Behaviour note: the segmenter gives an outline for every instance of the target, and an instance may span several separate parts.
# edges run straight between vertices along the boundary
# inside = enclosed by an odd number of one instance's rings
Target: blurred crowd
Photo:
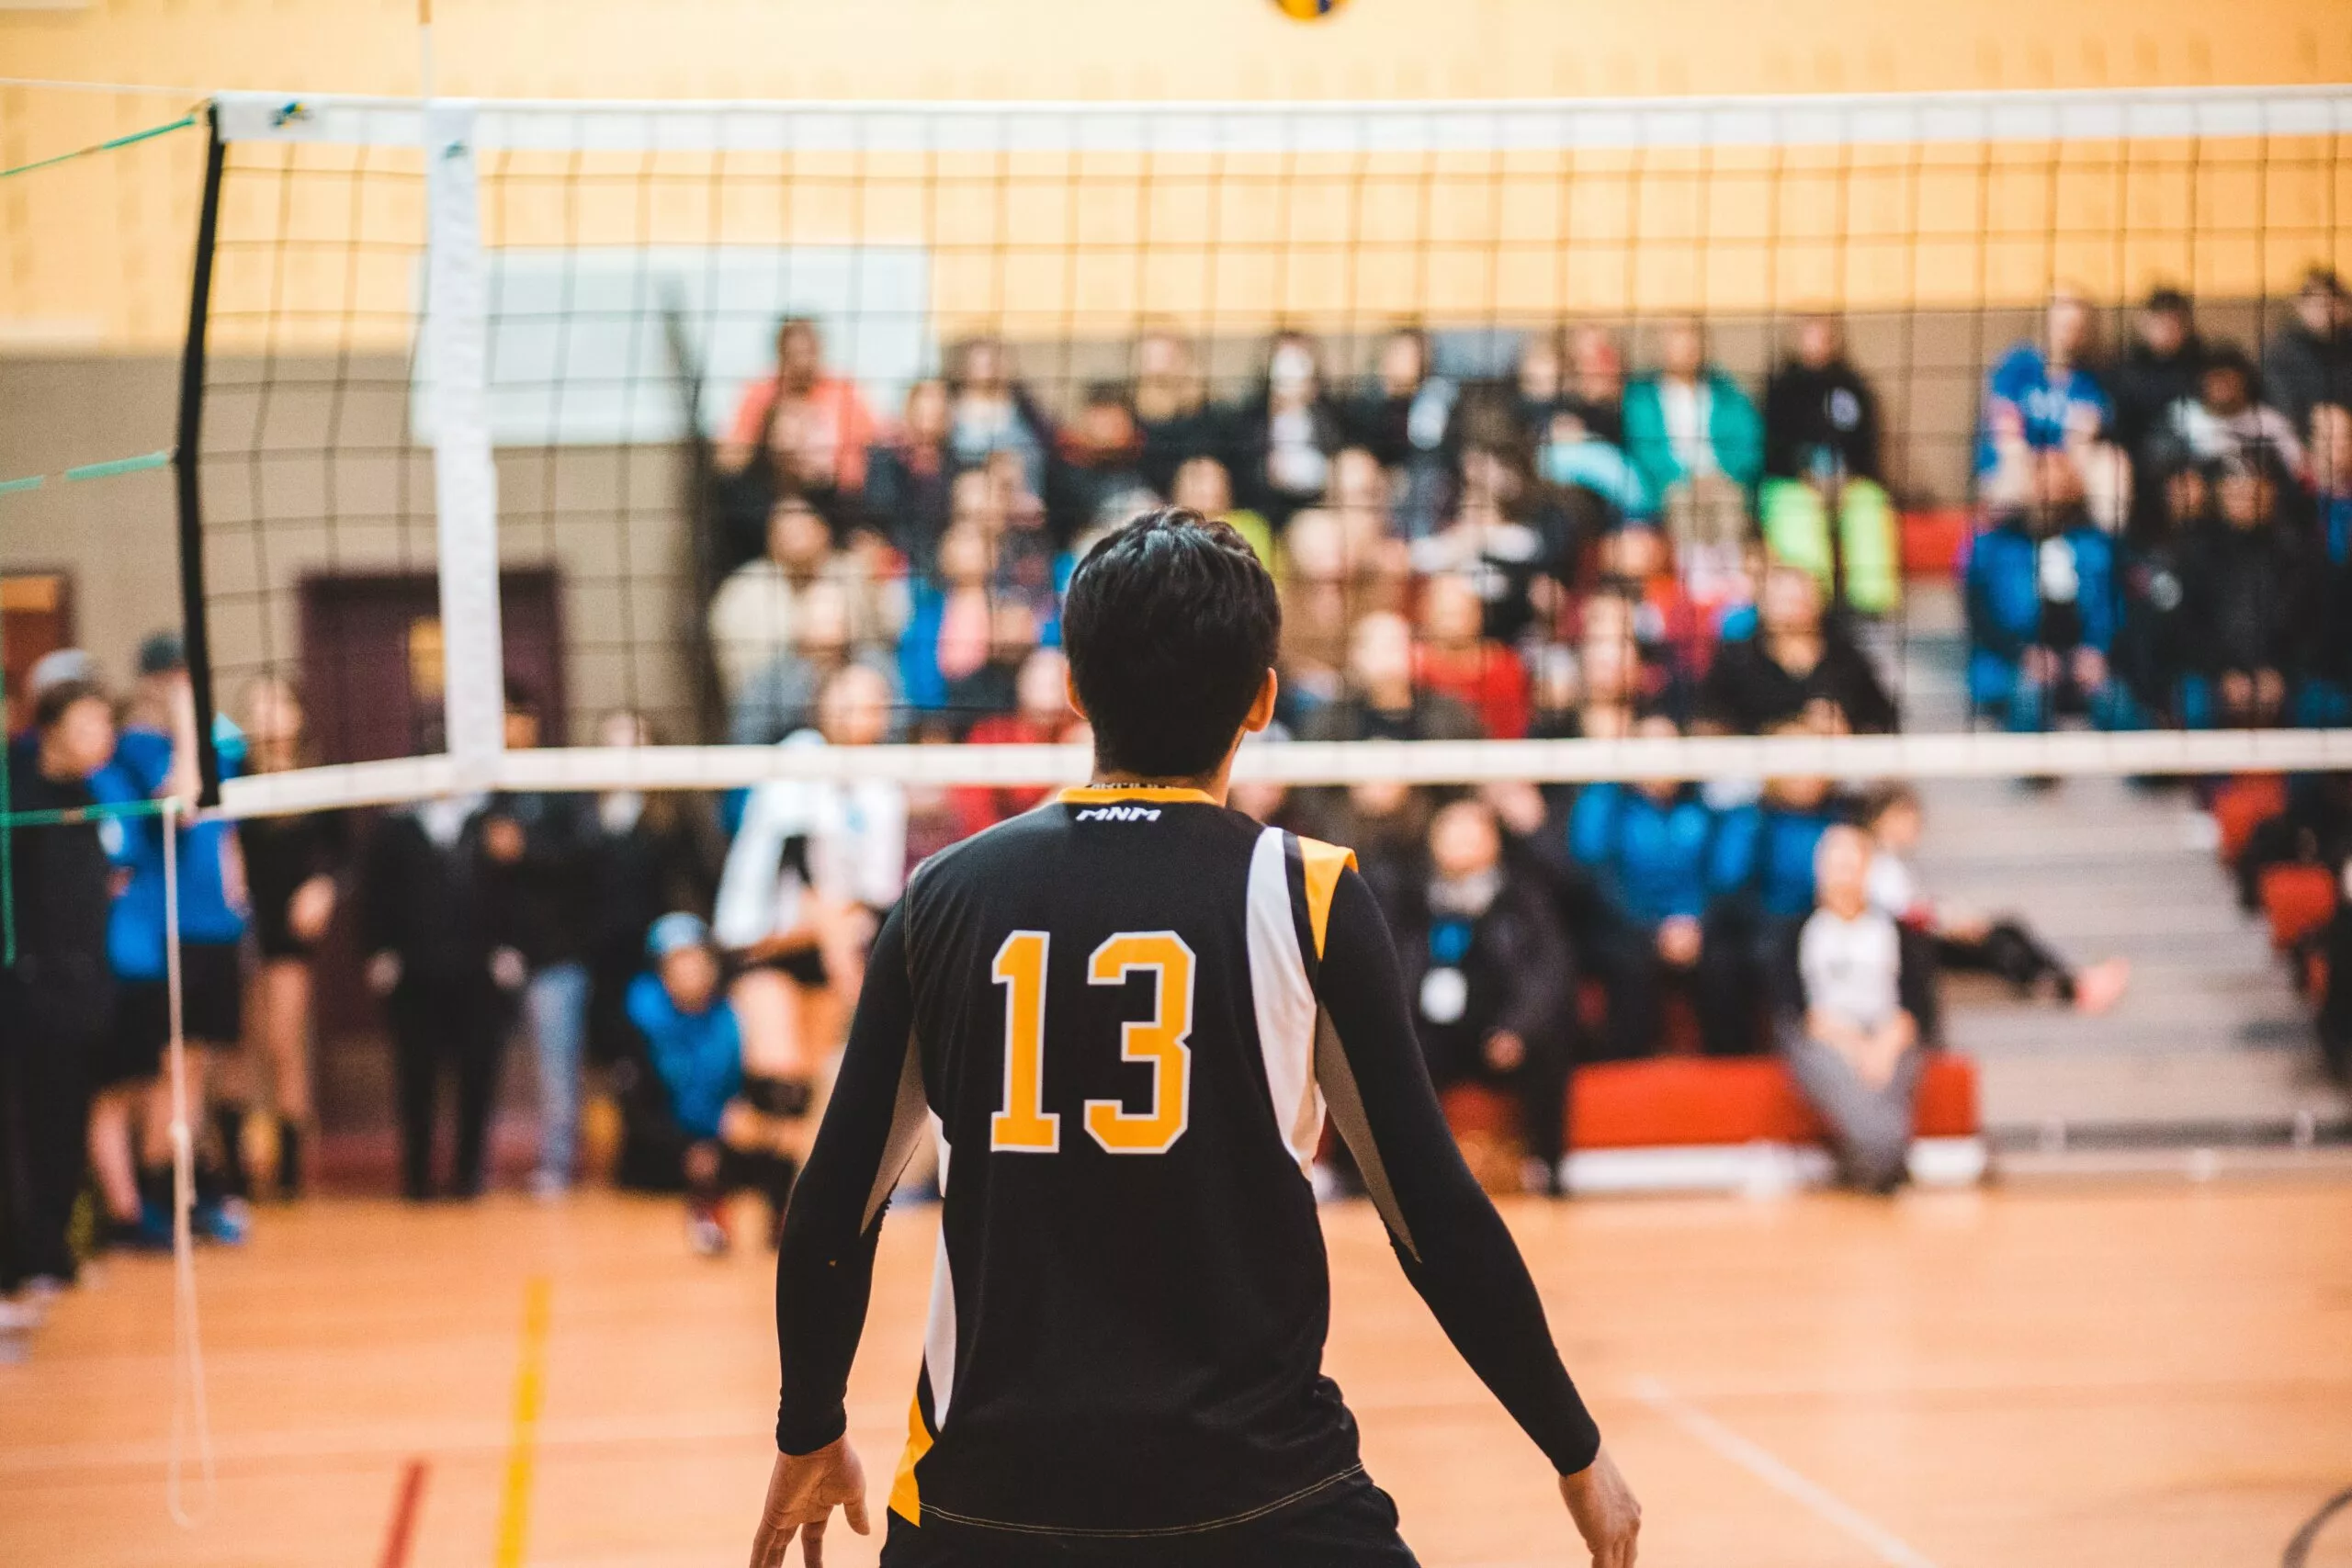
[[[1756,393],[1712,362],[1703,321],[1659,322],[1656,366],[1631,372],[1615,333],[1596,324],[1526,334],[1506,379],[1455,382],[1417,327],[1389,333],[1363,385],[1335,385],[1311,336],[1277,333],[1249,398],[1213,403],[1186,339],[1148,333],[1128,382],[1092,387],[1059,419],[1025,389],[1002,343],[967,342],[886,421],[827,363],[818,325],[788,320],[715,456],[705,518],[715,573],[703,620],[729,739],[795,746],[1080,741],[1059,651],[1059,594],[1091,539],[1163,498],[1232,523],[1274,574],[1285,615],[1279,722],[1253,742],[1884,732],[1901,724],[1902,515],[1884,480],[1881,400],[1831,315],[1806,315]],[[536,1191],[557,1198],[582,1176],[586,1105],[618,1111],[597,1163],[625,1186],[684,1192],[695,1247],[725,1249],[729,1195],[750,1188],[782,1210],[878,921],[924,854],[1039,803],[1042,790],[787,782],[741,792],[453,795],[373,816],[186,821],[168,830],[161,805],[194,800],[196,716],[176,637],[145,643],[121,691],[79,651],[42,661],[8,745],[10,942],[0,968],[0,1329],[29,1321],[96,1245],[168,1246],[172,1134],[160,1064],[173,1024],[164,908],[169,859],[198,1145],[196,1231],[233,1243],[254,1192],[299,1193],[315,1121],[309,1073],[320,953],[347,942],[389,1035],[402,1190],[417,1201],[483,1190],[503,1055],[521,1041],[537,1079]],[[1531,1189],[1561,1188],[1563,1108],[1577,1066],[1676,1050],[1784,1055],[1858,1186],[1900,1181],[1911,1083],[1940,1035],[1939,974],[1981,969],[2055,1005],[2104,1009],[2128,983],[2120,963],[2073,965],[2016,919],[1942,906],[1918,882],[1919,797],[1794,777],[1555,786],[1236,788],[1236,807],[1355,850],[1395,931],[1433,1077],[1516,1096]],[[2198,333],[2191,300],[2160,290],[2132,312],[2130,343],[2101,356],[2086,303],[2064,291],[1987,378],[1977,459],[1980,521],[1962,562],[1973,702],[2007,728],[2342,724],[2352,712],[2352,302],[2334,275],[2313,271],[2261,359]],[[212,737],[225,772],[277,772],[311,761],[300,694],[269,678],[234,694]],[[2273,856],[2343,854],[2342,790],[2319,785],[2265,841]],[[510,681],[509,747],[538,744],[536,695]],[[605,715],[599,745],[661,742],[643,716]]]

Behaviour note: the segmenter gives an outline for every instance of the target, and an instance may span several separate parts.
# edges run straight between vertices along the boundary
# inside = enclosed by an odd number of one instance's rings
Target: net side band
[[[2352,132],[2352,87],[2321,86],[1554,100],[1291,103],[857,103],[462,100],[477,113],[476,146],[483,151],[628,152],[1294,153],[1484,152],[1577,149],[2098,141],[2210,137],[2319,136]],[[224,140],[414,147],[424,137],[419,99],[235,91],[217,98]]]

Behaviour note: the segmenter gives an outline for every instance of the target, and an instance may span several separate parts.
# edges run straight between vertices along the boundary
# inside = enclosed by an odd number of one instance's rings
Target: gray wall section
[[[204,478],[209,616],[220,702],[229,705],[246,679],[264,671],[300,673],[300,583],[318,575],[434,574],[435,536],[431,454],[406,445],[405,366],[392,359],[215,363],[207,407]],[[572,734],[608,707],[632,705],[661,716],[669,734],[688,738],[693,703],[695,610],[679,452],[673,448],[568,447],[499,451],[502,556],[509,567],[553,567],[560,582]],[[168,471],[69,484],[0,498],[0,569],[62,568],[74,579],[78,637],[119,680],[141,637],[179,621],[175,513]],[[0,361],[0,478],[43,472],[170,445],[175,416],[177,362],[162,358],[58,358]]]
[[[300,583],[310,575],[434,571],[435,536],[430,455],[407,444],[407,367],[399,355],[215,360],[207,412],[205,487],[215,657],[226,702],[252,671],[300,669]],[[560,574],[572,734],[605,708],[627,705],[655,714],[673,739],[694,732],[696,625],[680,453],[672,447],[500,448],[501,549],[509,567],[551,567]],[[139,637],[178,619],[175,520],[169,473],[158,471],[0,497],[0,568],[61,568],[72,572],[81,639],[119,676]],[[1887,406],[1889,479],[1910,505],[1964,501],[1984,364],[2033,328],[2033,311],[1951,310],[1855,317],[1849,325],[1855,358],[1876,380]],[[0,361],[0,479],[44,472],[167,446],[174,430],[177,361],[169,357],[26,356]],[[1067,406],[1086,383],[1125,374],[1129,346],[1122,341],[1017,344],[1018,367],[1049,402]],[[1730,369],[1758,383],[1781,323],[1752,317],[1714,322],[1714,354]],[[1245,386],[1261,361],[1261,344],[1236,339],[1204,344],[1204,361],[1220,392]],[[1445,332],[1442,350],[1470,367],[1508,362],[1515,331]],[[2204,330],[2256,346],[2260,310],[2252,300],[2203,306]],[[1374,342],[1370,337],[1326,344],[1334,376],[1368,368]],[[1628,363],[1648,361],[1652,323],[1631,323]]]

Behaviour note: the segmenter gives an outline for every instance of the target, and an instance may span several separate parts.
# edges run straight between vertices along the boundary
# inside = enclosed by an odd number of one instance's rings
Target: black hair
[[[1082,395],[1081,407],[1115,407],[1124,412],[1132,412],[1132,400],[1126,384],[1119,381],[1102,380],[1088,383]]]
[[[2141,308],[2148,313],[2175,315],[2186,319],[2191,316],[2193,308],[2190,297],[2179,288],[2169,286],[2160,286],[2151,290]]]
[[[2250,401],[2259,401],[2262,390],[2261,378],[2256,363],[2244,348],[2233,342],[2223,341],[2208,345],[2199,375],[2220,370],[2239,375]]]
[[[56,725],[71,708],[86,699],[107,703],[107,694],[96,682],[79,679],[69,679],[52,683],[41,690],[35,701],[32,712],[32,724],[35,730],[44,734]]]
[[[1062,615],[1063,641],[1080,698],[1092,727],[1097,761],[1104,768],[1148,778],[1198,778],[1215,770],[1233,743],[1279,652],[1281,611],[1272,580],[1244,538],[1230,526],[1184,508],[1166,507],[1144,513],[1103,537],[1088,554],[1071,579]]]

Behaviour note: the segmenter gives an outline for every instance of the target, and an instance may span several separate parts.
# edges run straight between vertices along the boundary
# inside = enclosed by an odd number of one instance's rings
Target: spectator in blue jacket
[[[171,1101],[162,1081],[162,1064],[174,1028],[167,949],[165,829],[158,815],[124,815],[101,829],[109,854],[125,875],[108,920],[108,959],[119,986],[113,1035],[94,1064],[91,1137],[94,1160],[102,1172],[121,1170],[136,1150],[140,1209],[127,1213],[119,1179],[106,1183],[117,1238],[139,1247],[166,1245],[170,1235]],[[243,868],[234,824],[212,817],[177,827],[171,848],[177,859],[181,1033],[186,1041],[190,1124],[203,1129],[207,1064],[214,1054],[233,1055],[243,1037],[243,943],[246,924]],[[196,715],[181,637],[168,630],[148,637],[138,649],[136,693],[111,760],[88,781],[98,803],[120,807],[176,798],[184,813],[193,808],[198,789]],[[223,1242],[242,1241],[246,1227],[235,1201],[234,1138],[200,1149],[198,1199],[192,1220],[198,1234]],[[234,773],[243,754],[243,734],[222,719],[215,727],[214,742],[224,775]]]
[[[2135,728],[2142,722],[2139,707],[2110,663],[2125,606],[2115,543],[2092,523],[2084,506],[2081,472],[2066,452],[2050,448],[2035,455],[2033,497],[2029,504],[2008,512],[1973,542],[1964,575],[1971,647],[1969,679],[1972,701],[2015,733],[2046,730],[2060,712],[2082,712],[2100,729]]]
[[[1722,941],[1713,919],[1720,894],[1747,884],[1750,874],[1743,845],[1722,833],[1722,817],[1684,780],[1647,779],[1628,784],[1599,783],[1582,791],[1569,812],[1566,833],[1570,857],[1591,876],[1605,913],[1591,939],[1593,966],[1602,978],[1609,1000],[1607,1026],[1594,1057],[1629,1060],[1657,1049],[1665,991],[1678,988],[1691,997],[1708,1050],[1728,1054],[1738,1051],[1741,1008],[1734,992],[1744,964]],[[1635,723],[1634,737],[1662,739],[1680,733],[1672,719],[1653,714]]]
[[[774,1085],[747,1077],[738,1018],[721,988],[721,964],[707,926],[695,915],[675,911],[656,921],[647,938],[647,954],[653,967],[632,981],[626,998],[627,1016],[643,1040],[646,1055],[668,1100],[668,1142],[675,1148],[687,1196],[689,1243],[704,1256],[719,1256],[729,1246],[723,1203],[729,1193],[746,1188],[760,1189],[770,1203],[772,1226],[779,1224],[797,1165],[776,1147],[770,1125],[781,1110],[768,1102]]]
[[[2024,480],[2029,455],[2098,441],[2107,433],[2115,417],[2111,398],[2089,365],[2093,321],[2091,306],[2078,292],[2062,287],[2049,299],[2041,343],[2018,343],[2004,355],[1989,375],[1976,463],[1980,479],[2000,472]]]

